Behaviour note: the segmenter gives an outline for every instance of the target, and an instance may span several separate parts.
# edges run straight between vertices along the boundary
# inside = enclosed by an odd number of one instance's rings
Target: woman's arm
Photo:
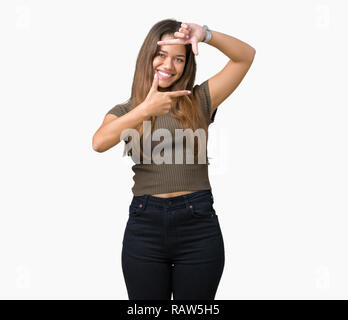
[[[104,119],[103,123],[93,136],[92,145],[93,149],[98,152],[104,152],[106,151],[120,142],[120,136],[123,130],[133,128],[135,128],[145,120],[149,120],[151,118],[148,114],[147,109],[147,104],[145,101],[136,107],[122,116],[118,117],[112,114],[107,114]]]
[[[251,64],[254,58],[256,51],[253,47],[242,41],[236,38],[226,34],[217,31],[211,30],[212,36],[211,40],[207,43],[212,46],[218,49],[228,57],[234,62],[245,62]],[[205,38],[205,33],[203,38]]]
[[[255,49],[246,43],[236,38],[226,34],[211,30],[212,39],[206,43],[218,49],[230,59],[224,68],[218,73],[208,80],[210,96],[211,96],[211,116],[219,105],[237,88],[245,76],[253,62],[256,51]]]

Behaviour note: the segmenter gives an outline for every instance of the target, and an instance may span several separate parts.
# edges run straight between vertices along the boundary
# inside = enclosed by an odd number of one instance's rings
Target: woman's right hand
[[[147,96],[144,101],[146,105],[147,110],[146,111],[149,117],[153,116],[157,116],[166,114],[170,111],[172,103],[172,98],[175,97],[192,94],[187,90],[174,91],[162,92],[158,91],[159,77],[157,70],[153,80],[153,83]]]

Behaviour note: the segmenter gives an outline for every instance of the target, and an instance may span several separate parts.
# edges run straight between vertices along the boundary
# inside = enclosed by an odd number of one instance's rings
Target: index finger
[[[177,91],[167,92],[167,94],[171,97],[176,97],[180,96],[187,95],[191,94],[191,91],[187,90],[181,90]]]
[[[165,40],[159,41],[158,40],[157,45],[162,45],[177,44],[183,44],[183,40],[181,39],[173,39],[169,40]]]

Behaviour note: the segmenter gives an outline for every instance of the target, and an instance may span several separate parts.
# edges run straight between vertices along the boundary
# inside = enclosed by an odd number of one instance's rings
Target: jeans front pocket
[[[189,206],[191,210],[190,211],[192,216],[195,218],[203,219],[208,218],[216,218],[217,216],[215,210],[213,206],[213,201],[209,199],[205,199],[201,201],[192,202],[190,206]]]
[[[189,208],[190,212],[191,222],[195,227],[194,227],[200,235],[203,234],[206,237],[216,238],[215,237],[221,238],[222,236],[217,214],[213,206],[213,201],[210,199],[203,199],[200,201],[193,201],[189,204]]]
[[[129,207],[129,217],[136,217],[140,216],[143,210],[142,207],[131,204]]]

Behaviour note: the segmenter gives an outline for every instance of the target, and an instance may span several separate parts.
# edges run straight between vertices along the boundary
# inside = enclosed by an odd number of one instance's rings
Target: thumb
[[[158,88],[159,78],[157,71],[155,71],[154,77],[151,89],[153,91],[157,91]]]
[[[197,57],[198,53],[198,43],[196,39],[194,39],[192,43],[192,50],[193,52]]]

